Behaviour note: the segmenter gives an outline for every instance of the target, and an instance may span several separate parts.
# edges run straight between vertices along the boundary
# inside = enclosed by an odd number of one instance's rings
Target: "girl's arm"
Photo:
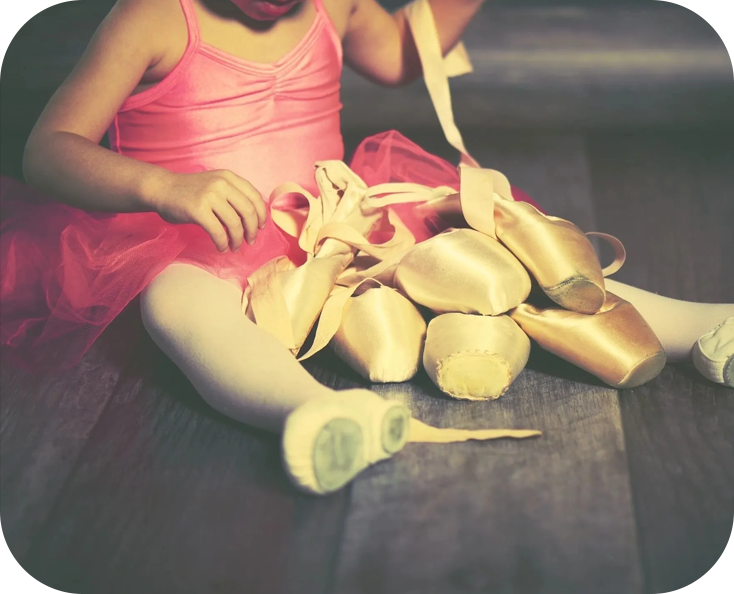
[[[177,0],[119,0],[97,31],[79,64],[51,99],[31,134],[24,155],[24,174],[28,183],[55,196],[59,201],[84,210],[123,212],[155,211],[170,223],[195,223],[205,228],[220,251],[239,248],[244,238],[253,243],[258,229],[264,227],[268,215],[262,198],[252,185],[229,171],[188,174],[175,174],[163,168],[126,157],[100,147],[99,143],[125,100],[176,44],[176,24],[185,32],[185,23]]]
[[[124,0],[117,3],[95,34],[76,68],[53,96],[33,130],[26,146],[23,168],[26,181],[31,185],[51,193],[62,202],[82,209],[127,212],[152,210],[149,198],[164,172],[157,167],[122,157],[98,145],[123,102],[132,93],[146,73],[159,59],[161,48],[157,47],[155,25],[161,19],[156,13],[156,2],[146,4],[147,0]]]
[[[348,65],[370,80],[386,86],[399,86],[410,82],[422,74],[421,66],[408,24],[402,9],[391,15],[374,0],[355,0],[343,44],[345,60]],[[437,26],[442,49],[445,54],[459,42],[466,27],[480,9],[485,0],[429,0]]]

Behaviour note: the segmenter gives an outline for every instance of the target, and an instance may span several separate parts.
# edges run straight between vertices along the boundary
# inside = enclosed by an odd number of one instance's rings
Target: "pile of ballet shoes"
[[[614,388],[632,388],[648,382],[659,374],[667,361],[659,339],[632,304],[605,290],[604,273],[590,239],[572,222],[542,214],[529,203],[512,201],[495,195],[494,219],[496,238],[476,230],[458,225],[414,246],[404,255],[387,279],[362,284],[344,305],[339,328],[329,343],[338,356],[360,375],[373,382],[402,382],[413,378],[421,365],[438,388],[453,398],[475,400],[495,399],[503,394],[527,365],[532,339],[541,347],[594,375]],[[457,212],[440,214],[456,221]]]

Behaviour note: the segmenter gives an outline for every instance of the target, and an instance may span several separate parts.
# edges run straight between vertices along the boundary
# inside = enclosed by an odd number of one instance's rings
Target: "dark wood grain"
[[[88,444],[41,534],[36,539],[24,566],[35,578],[55,588],[82,593],[140,593],[297,592],[300,584],[309,584],[309,591],[324,591],[329,582],[348,490],[323,500],[300,495],[289,484],[280,464],[278,436],[250,429],[209,410],[182,375],[147,338],[139,345],[136,365],[127,374],[91,434]],[[328,381],[328,371],[322,371],[322,379]]]
[[[614,3],[568,3],[572,6],[503,4],[488,2],[466,31],[464,39],[475,69],[472,74],[452,79],[454,109],[459,129],[488,128],[659,126],[734,123],[732,71],[731,60],[721,39],[706,21],[684,8],[664,2]],[[436,118],[422,81],[401,89],[402,101],[395,101],[391,90],[375,87],[347,70],[343,81],[346,127],[434,127]]]
[[[629,262],[618,275],[618,279],[670,297],[707,302],[734,302],[734,202],[731,197],[734,190],[734,133],[725,130],[718,133],[636,134],[593,136],[590,147],[596,209],[607,230],[623,239],[629,254]],[[734,515],[734,391],[708,383],[689,366],[668,366],[660,378],[646,386],[621,393],[621,409],[638,525],[640,547],[645,564],[648,593],[673,591],[688,585],[708,571],[722,553],[731,534]]]
[[[58,375],[30,373],[14,368],[4,359],[0,368],[0,450],[3,454],[0,469],[0,512],[3,532],[11,552],[22,563],[34,539],[48,517],[60,492],[87,444],[91,432],[109,401],[118,383],[137,332],[131,321],[134,312],[128,310],[121,315],[98,340],[74,369]]]
[[[438,445],[411,444],[393,460],[366,471],[351,486],[328,498],[302,497],[288,483],[280,464],[278,438],[237,424],[209,409],[175,367],[141,334],[137,317],[120,317],[75,370],[55,378],[25,374],[2,364],[0,411],[0,512],[4,534],[13,553],[33,576],[52,587],[81,594],[158,593],[348,594],[353,593],[658,593],[683,587],[704,574],[719,557],[731,532],[734,501],[734,401],[732,392],[703,381],[690,366],[670,366],[648,386],[618,393],[568,364],[535,349],[527,369],[502,399],[493,403],[455,402],[441,395],[422,372],[412,383],[373,387],[386,396],[406,402],[420,419],[442,427],[536,427],[546,432],[540,440]],[[615,278],[674,297],[706,301],[733,301],[734,142],[731,68],[719,39],[702,19],[669,3],[574,0],[572,8],[538,0],[499,0],[489,5],[466,36],[478,73],[453,82],[457,117],[470,149],[483,164],[501,170],[552,214],[569,218],[585,229],[616,233],[629,249],[629,262]],[[86,0],[56,7],[29,23],[8,51],[2,70],[0,125],[2,171],[19,175],[23,143],[44,103],[71,68],[112,0]],[[348,73],[344,81],[344,132],[351,148],[366,134],[397,126],[429,150],[455,160],[455,152],[440,139],[436,120],[421,83],[397,92],[372,88]],[[365,383],[326,351],[306,364],[317,379],[340,389]],[[624,124],[672,127],[671,132],[598,130]],[[579,131],[581,126],[596,127],[591,136]]]
[[[456,402],[441,395],[424,374],[408,385],[374,386],[381,394],[406,402],[419,419],[442,426],[540,428],[544,437],[535,440],[445,445],[411,444],[391,462],[379,465],[354,482],[335,588],[337,594],[392,592],[430,594],[496,592],[632,593],[642,591],[642,576],[636,548],[636,529],[616,390],[608,388],[552,358],[540,356],[499,401],[487,403]],[[516,184],[526,187],[549,212],[572,213],[586,225],[593,225],[588,172],[580,135],[496,134],[473,151],[480,162],[507,172]]]

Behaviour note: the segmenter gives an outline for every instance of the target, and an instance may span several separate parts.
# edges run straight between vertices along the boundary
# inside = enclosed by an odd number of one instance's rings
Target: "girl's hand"
[[[233,251],[239,251],[244,238],[248,244],[254,243],[258,229],[264,229],[267,217],[267,210],[261,195],[249,182],[226,170],[186,174],[168,173],[152,201],[155,211],[167,222],[178,224],[192,223],[200,225],[211,237],[218,250],[224,253],[229,245]]]

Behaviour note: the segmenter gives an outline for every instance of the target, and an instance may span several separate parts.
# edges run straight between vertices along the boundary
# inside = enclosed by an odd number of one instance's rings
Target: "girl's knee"
[[[177,298],[185,288],[181,277],[189,271],[179,268],[188,265],[174,264],[164,270],[142,291],[140,300],[141,314],[144,325],[149,334],[156,336],[170,333],[180,326],[185,317],[185,312],[181,311],[181,301]]]
[[[229,323],[235,318],[241,318],[241,299],[242,291],[231,283],[218,278],[204,270],[188,264],[174,263],[161,272],[141,293],[141,313],[144,324],[149,333],[159,336],[171,336],[183,333],[199,333],[213,325],[221,324],[223,319]]]

